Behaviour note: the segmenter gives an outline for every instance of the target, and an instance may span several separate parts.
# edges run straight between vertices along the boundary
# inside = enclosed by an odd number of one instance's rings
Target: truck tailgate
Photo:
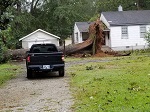
[[[62,64],[65,62],[62,60],[63,54],[64,53],[60,52],[53,53],[55,52],[51,53],[37,53],[31,54],[33,53],[29,54],[30,58],[30,63],[28,64],[33,65],[38,65],[49,64],[53,64],[51,65],[56,64]]]

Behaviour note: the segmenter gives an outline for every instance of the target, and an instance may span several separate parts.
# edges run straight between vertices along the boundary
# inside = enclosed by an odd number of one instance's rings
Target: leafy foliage
[[[145,36],[145,40],[146,40],[150,48],[150,31],[148,31]]]
[[[118,6],[122,5],[124,10],[148,9],[150,9],[149,0],[106,0],[64,0],[33,0],[29,2],[28,0],[1,0],[0,3],[1,16],[0,19],[0,29],[7,30],[3,32],[3,36],[1,36],[1,39],[6,41],[2,41],[3,44],[10,48],[20,48],[21,46],[18,40],[24,36],[34,31],[39,28],[45,30],[58,36],[63,40],[71,35],[73,30],[74,22],[81,21],[92,21],[96,20],[99,16],[99,12],[104,11],[116,11]],[[6,29],[8,28],[9,30]]]
[[[2,44],[0,42],[0,63],[4,63],[8,61],[9,57],[10,56],[5,55],[7,54],[6,51],[7,53],[7,48]]]
[[[106,0],[108,1],[104,0],[100,0],[96,2],[98,11],[102,12],[103,11],[117,11],[118,6],[121,5],[123,6],[123,10],[135,10],[146,9],[150,9],[150,4],[149,6],[150,1],[148,0],[143,0],[145,1],[141,0]]]
[[[9,14],[7,10],[8,8],[8,7],[12,5],[14,2],[13,0],[1,0],[0,3],[0,30],[4,30],[7,29],[8,25],[12,18],[12,16],[10,12]]]
[[[27,5],[28,7],[28,11],[26,6],[22,7],[24,8],[18,6],[17,9],[19,9],[21,8],[21,13],[20,10],[16,10],[13,8],[12,7],[12,11],[15,17],[13,21],[12,23],[11,21],[11,27],[12,31],[11,34],[13,35],[14,39],[13,38],[14,47],[19,48],[20,46],[20,42],[19,44],[18,39],[30,33],[39,28],[45,30],[58,36],[62,38],[60,39],[64,39],[68,37],[73,34],[72,33],[74,24],[74,22],[79,21],[87,21],[91,18],[92,14],[92,6],[90,7],[91,11],[87,11],[86,8],[89,8],[91,2],[88,1],[90,0],[82,0],[84,1],[75,0],[69,1],[71,0],[66,0],[65,2],[62,0],[53,1],[55,0],[49,0],[47,1],[45,0],[41,3],[41,5],[39,0],[33,0],[30,4],[32,5]],[[24,1],[20,1],[22,5],[28,4]],[[86,14],[85,11],[88,12],[90,12],[90,14]],[[82,7],[85,6],[87,7]]]

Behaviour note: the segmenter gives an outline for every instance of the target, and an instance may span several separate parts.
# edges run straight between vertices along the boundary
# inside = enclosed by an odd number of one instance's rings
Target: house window
[[[122,39],[128,39],[128,27],[126,26],[122,26]]]
[[[144,38],[146,33],[146,26],[142,25],[141,27],[140,25],[140,38]]]

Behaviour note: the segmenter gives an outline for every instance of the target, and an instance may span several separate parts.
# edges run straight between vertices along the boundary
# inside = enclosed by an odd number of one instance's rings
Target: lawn
[[[77,112],[150,112],[150,56],[146,55],[136,56],[135,54],[134,56],[126,57],[111,57],[109,62],[97,62],[85,64],[76,65],[71,67],[67,70],[68,73],[71,77],[71,90],[73,91],[73,95],[75,100],[75,103],[72,108]]]
[[[15,77],[18,72],[20,69],[20,67],[15,65],[13,65],[9,63],[5,64],[0,64],[0,86],[4,84],[5,82]]]

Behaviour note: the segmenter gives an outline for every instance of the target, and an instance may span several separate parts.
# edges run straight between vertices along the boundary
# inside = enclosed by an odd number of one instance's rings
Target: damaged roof
[[[90,23],[91,24],[94,22],[75,22],[75,23],[77,26],[80,32],[88,32],[89,30]]]
[[[102,13],[111,26],[116,26],[131,25],[143,25],[150,24],[150,10],[139,10],[137,11],[124,11],[108,12],[102,12]]]

